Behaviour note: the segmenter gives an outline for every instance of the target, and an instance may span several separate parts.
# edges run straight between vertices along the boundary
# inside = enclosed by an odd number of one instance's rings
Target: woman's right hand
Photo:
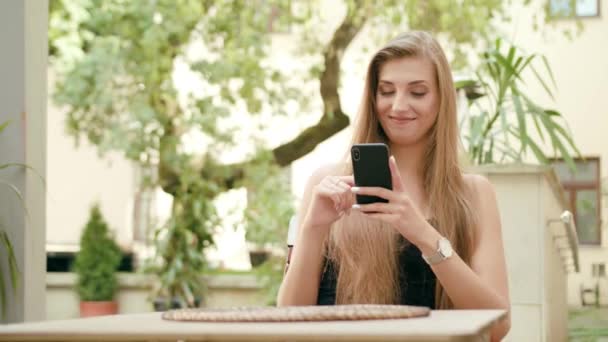
[[[355,198],[350,188],[354,186],[354,180],[353,176],[325,176],[312,190],[312,197],[307,217],[308,223],[311,227],[325,227],[330,225],[339,219],[343,215],[349,211],[355,202]]]

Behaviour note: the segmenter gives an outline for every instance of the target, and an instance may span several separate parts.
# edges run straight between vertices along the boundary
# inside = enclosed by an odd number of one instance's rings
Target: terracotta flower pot
[[[250,250],[249,252],[251,265],[255,268],[261,265],[269,259],[270,253],[268,250]]]
[[[117,314],[118,312],[118,303],[114,301],[81,301],[80,304],[80,316],[83,317],[110,315]]]

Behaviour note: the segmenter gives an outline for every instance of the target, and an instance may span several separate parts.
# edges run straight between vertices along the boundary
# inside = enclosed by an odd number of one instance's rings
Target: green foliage
[[[568,340],[577,342],[590,341],[588,342],[600,341],[608,336],[608,330],[605,323],[608,319],[608,309],[605,307],[586,306],[576,309],[570,309],[568,313]]]
[[[118,286],[116,274],[121,258],[121,252],[118,246],[110,234],[107,224],[104,220],[99,208],[96,204],[90,211],[90,217],[82,233],[80,241],[80,250],[77,254],[74,264],[74,271],[78,275],[77,287],[77,291],[81,301],[112,301]]]
[[[172,218],[154,233],[157,253],[148,270],[159,277],[160,286],[156,295],[176,297],[191,307],[193,298],[202,296],[204,287],[198,278],[205,266],[204,250],[213,243],[211,235],[217,223],[212,201],[221,192],[227,190],[224,181],[226,171],[215,158],[234,144],[232,130],[220,129],[222,120],[228,117],[235,105],[244,104],[248,113],[255,114],[270,107],[275,115],[282,115],[283,91],[286,87],[281,73],[259,62],[266,57],[269,41],[267,23],[273,4],[285,7],[286,1],[265,1],[263,7],[240,1],[217,2],[192,0],[139,1],[135,2],[89,0],[73,1],[55,0],[51,3],[50,28],[52,63],[59,76],[54,95],[56,103],[68,106],[68,131],[76,138],[85,137],[103,152],[117,150],[145,168],[159,167],[159,178],[149,180],[148,186],[162,186],[172,182],[177,187],[170,190],[174,198]],[[200,89],[179,95],[173,80],[175,63],[183,63],[203,83]],[[182,144],[185,134],[195,131],[210,137],[206,150],[216,152],[199,157],[184,153]],[[217,176],[201,179],[203,164],[207,173]],[[191,46],[204,50],[204,54],[188,51]]]
[[[7,233],[4,229],[0,229],[0,245],[4,250],[8,264],[9,270],[9,280],[13,291],[17,291],[19,280],[19,273],[20,273],[12,245]],[[5,282],[3,270],[0,269],[0,302],[2,306],[2,317],[5,317],[7,308],[6,305],[6,292],[7,290]]]
[[[155,232],[155,257],[146,264],[145,272],[157,275],[159,282],[154,292],[154,296],[168,300],[175,299],[179,301],[182,307],[194,307],[198,299],[203,302],[206,289],[201,277],[207,268],[204,251],[214,243],[212,235],[219,223],[217,215],[212,200],[220,192],[224,190],[210,179],[203,179],[192,173],[186,168],[180,176],[182,180],[173,201],[173,216]]]
[[[524,80],[531,76],[542,86],[548,96],[554,98],[551,85],[554,84],[553,75],[546,58],[536,54],[527,55],[518,50],[514,45],[504,46],[501,39],[497,39],[492,47],[482,53],[482,63],[473,83],[479,86],[484,96],[472,101],[468,112],[464,117],[465,139],[469,155],[475,164],[514,162],[521,162],[529,151],[538,161],[544,164],[548,163],[548,158],[543,149],[543,144],[548,141],[556,156],[560,156],[574,169],[573,155],[580,156],[580,152],[576,146],[561,114],[555,110],[544,108],[528,96]],[[470,88],[471,84],[464,82],[461,86]],[[539,59],[545,69],[538,69]]]
[[[294,199],[291,193],[290,182],[290,169],[281,169],[269,159],[253,165],[247,168],[244,183],[248,193],[247,206],[244,215],[246,230],[246,240],[262,247],[267,246],[284,247],[286,242],[287,230],[290,218],[294,215]]]
[[[251,247],[268,251],[269,257],[265,262],[254,270],[262,288],[263,301],[268,305],[275,305],[278,292],[282,280],[285,262],[285,257],[281,255],[274,255],[273,250],[286,250],[287,235],[290,218],[295,214],[294,199],[291,193],[290,182],[290,168],[282,169],[272,162],[269,155],[264,158],[261,151],[258,163],[247,168],[244,183],[247,189],[247,207],[244,214],[246,233],[245,237],[248,242],[254,244]]]
[[[130,2],[91,0],[72,1],[54,0],[51,9],[51,26],[50,30],[53,66],[59,73],[54,98],[58,104],[70,107],[67,121],[69,132],[77,138],[84,136],[102,152],[113,150],[123,151],[128,159],[143,163],[153,163],[158,160],[161,147],[161,139],[169,135],[176,138],[178,146],[182,135],[194,128],[211,137],[212,145],[224,146],[232,142],[231,135],[218,129],[218,122],[227,117],[236,103],[244,103],[249,113],[258,113],[263,109],[263,103],[280,105],[285,99],[281,96],[283,76],[271,67],[260,63],[267,55],[269,41],[266,24],[273,1],[268,2],[261,8],[240,1],[226,2],[203,2],[196,0],[171,0]],[[185,64],[204,85],[195,94],[191,90],[180,100],[173,79],[174,66],[177,62]],[[190,45],[202,50],[206,53],[187,51]],[[285,110],[275,106],[273,113],[280,115]]]
[[[7,233],[4,229],[0,229],[0,246],[4,251],[8,265],[9,269],[9,280],[13,291],[16,291],[18,287],[19,277],[19,271],[13,247]],[[7,296],[7,288],[4,277],[4,273],[2,269],[0,269],[0,301],[2,313],[2,317],[6,316],[7,305],[6,304]]]

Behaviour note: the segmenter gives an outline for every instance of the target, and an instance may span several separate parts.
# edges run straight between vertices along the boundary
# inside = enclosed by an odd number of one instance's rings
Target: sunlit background
[[[24,55],[7,53],[0,66],[0,165],[25,162],[35,171],[18,166],[0,167],[1,184],[13,184],[0,189],[0,222],[14,248],[23,290],[37,269],[45,269],[44,312],[35,314],[18,288],[7,287],[1,303],[9,308],[5,321],[21,321],[29,314],[49,319],[78,318],[81,293],[73,267],[92,208],[96,205],[121,253],[117,286],[112,292],[120,313],[147,312],[172,301],[181,306],[272,305],[282,278],[290,218],[295,217],[309,175],[321,165],[345,161],[369,59],[391,36],[410,29],[431,30],[446,49],[458,88],[463,162],[471,172],[484,173],[495,185],[499,200],[508,265],[514,323],[508,341],[592,340],[608,335],[608,281],[605,274],[608,258],[605,217],[608,104],[608,0],[457,1],[271,0],[239,1],[137,1],[49,0],[48,9],[42,3],[21,7],[20,1],[0,1],[0,43],[8,49],[25,43],[25,36],[13,35],[2,28],[30,27],[32,18],[48,19],[48,26],[38,30],[38,40],[48,37],[49,59],[16,68],[10,64]],[[20,84],[47,83],[44,93],[26,97],[43,108],[37,112],[20,113],[19,92],[14,92],[11,77],[21,79]],[[11,260],[6,243],[1,245],[3,283],[11,282]],[[26,257],[33,241],[45,247],[44,267]],[[573,222],[558,221],[565,209],[573,213]],[[10,16],[21,9],[26,17]],[[28,65],[41,73],[24,72]]]

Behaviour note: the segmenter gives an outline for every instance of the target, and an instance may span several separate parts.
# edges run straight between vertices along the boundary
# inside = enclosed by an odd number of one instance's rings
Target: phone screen
[[[388,145],[381,143],[370,143],[366,144],[354,144],[351,149],[351,157],[355,182],[356,186],[363,187],[383,187],[387,189],[392,189],[392,185],[390,169],[388,164],[389,152]],[[357,204],[366,204],[378,202],[388,202],[388,200],[375,196],[357,195]]]

